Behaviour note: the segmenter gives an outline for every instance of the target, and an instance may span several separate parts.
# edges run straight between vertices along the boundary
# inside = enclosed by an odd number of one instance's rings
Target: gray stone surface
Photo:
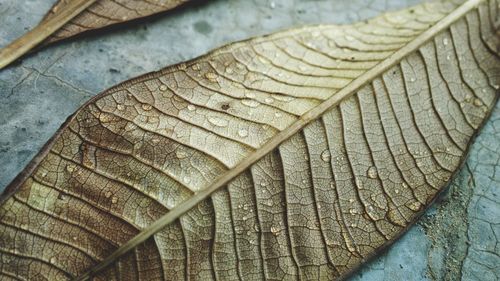
[[[287,0],[277,1],[255,0],[216,0],[192,5],[172,13],[119,29],[115,29],[49,47],[0,72],[0,190],[4,188],[29,161],[68,116],[90,97],[123,80],[178,62],[195,57],[223,44],[233,41],[305,24],[324,23],[348,23],[374,16],[384,11],[405,7],[421,1],[415,0]],[[498,104],[489,121],[473,145],[468,160],[446,194],[425,214],[423,218],[386,252],[368,264],[350,280],[356,281],[443,280],[500,280],[500,108]],[[0,46],[3,46],[36,25],[55,0],[0,0]]]

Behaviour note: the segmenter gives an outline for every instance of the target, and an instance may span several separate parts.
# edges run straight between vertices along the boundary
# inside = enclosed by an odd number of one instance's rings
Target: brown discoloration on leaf
[[[197,278],[211,280],[251,279],[320,280],[342,279],[402,234],[448,183],[463,161],[472,139],[486,119],[498,96],[499,56],[489,43],[497,34],[491,23],[498,17],[497,0],[481,1],[477,10],[473,0],[458,8],[458,4],[442,3],[427,4],[353,25],[307,27],[230,45],[195,60],[140,77],[119,85],[92,99],[72,116],[26,171],[10,185],[0,209],[2,272],[26,277],[41,274],[51,280],[82,276],[90,269],[101,280],[126,279],[136,280]],[[131,245],[134,250],[117,252],[116,259],[105,259],[122,245]],[[98,266],[103,260],[113,262],[103,270]],[[160,227],[149,234],[143,232],[158,223]]]

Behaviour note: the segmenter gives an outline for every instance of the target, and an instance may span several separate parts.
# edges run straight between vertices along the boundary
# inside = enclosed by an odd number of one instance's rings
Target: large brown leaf
[[[472,139],[486,119],[498,96],[500,67],[498,25],[499,15],[498,0],[471,0],[462,5],[450,2],[426,4],[353,25],[305,27],[226,46],[200,58],[131,80],[106,91],[88,102],[69,119],[27,168],[6,188],[0,209],[0,242],[1,274],[15,278],[61,280],[94,276],[96,280],[259,280],[268,279],[335,280],[342,279],[402,234],[445,187],[462,163]]]

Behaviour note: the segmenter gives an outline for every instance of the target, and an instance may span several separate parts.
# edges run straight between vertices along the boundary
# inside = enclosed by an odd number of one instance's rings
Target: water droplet
[[[111,200],[112,205],[113,204],[116,204],[118,202],[118,198],[115,196],[113,196]]]
[[[184,158],[188,157],[188,155],[184,150],[179,148],[180,149],[178,149],[175,151],[176,155],[177,158],[180,159],[186,159]]]
[[[259,56],[258,58],[261,63],[265,64],[269,64],[269,60],[263,57],[261,57]]]
[[[76,240],[77,242],[78,238],[77,236],[73,236],[72,238],[75,242]]]
[[[282,116],[283,115],[279,112],[276,112],[275,115],[275,117],[279,117],[278,118]]]
[[[211,117],[208,117],[208,121],[212,124],[219,127],[226,127],[228,125],[228,121],[225,119],[213,116],[209,116]]]
[[[196,108],[194,105],[190,104],[187,106],[187,109],[190,111],[194,111]]]
[[[357,213],[355,209],[351,209],[349,210],[350,214],[352,214],[353,215]]]
[[[273,1],[271,1],[270,4],[271,9],[274,9],[275,7],[275,2]]]
[[[247,137],[248,135],[248,131],[245,129],[241,129],[238,131],[238,135],[241,137]]]
[[[191,180],[192,179],[188,176],[185,176],[183,179],[184,183],[189,184]]]
[[[117,109],[121,111],[124,110],[124,106],[122,104],[118,104],[117,107]]]
[[[166,91],[167,90],[167,86],[162,84],[162,86],[161,84],[159,88],[160,90],[161,91]]]
[[[472,98],[472,95],[470,94],[466,94],[465,99],[466,102],[470,102]]]
[[[447,54],[446,58],[447,60],[451,60],[451,54]]]
[[[260,104],[259,102],[254,100],[248,99],[243,99],[245,100],[241,100],[241,103],[249,107],[250,107],[254,108],[259,106]]]
[[[244,69],[245,68],[245,64],[244,66],[243,64],[238,62],[237,64],[236,62],[236,67],[239,69]]]
[[[102,113],[99,116],[99,120],[104,123],[107,123],[111,121],[112,120],[112,116],[108,114]]]
[[[324,150],[321,154],[321,159],[325,162],[329,162],[331,159],[331,154],[329,150],[327,149],[328,150]]]
[[[354,203],[355,200],[352,198],[350,199],[349,200],[350,203]]]
[[[377,178],[378,174],[377,168],[375,166],[371,166],[367,171],[367,175],[368,177],[373,179]]]
[[[41,175],[42,178],[45,178],[47,176],[47,172],[43,172]]]
[[[129,93],[127,95],[127,99],[132,99],[133,97],[133,95]]]
[[[235,226],[235,232],[238,234],[242,234],[243,232],[243,228],[242,227],[238,225],[239,226]]]
[[[360,180],[362,179],[356,178],[356,185],[359,189],[363,189],[364,186],[363,181]]]
[[[415,201],[408,206],[411,210],[415,211],[419,211],[421,207],[421,203],[417,201]]]
[[[400,193],[399,189],[395,189],[395,193],[398,194]]]
[[[229,67],[226,67],[225,72],[228,74],[232,74],[234,72],[233,68]]]
[[[411,77],[410,80],[411,82],[415,82],[417,80],[413,77]]]
[[[57,262],[57,258],[56,257],[52,257],[51,259],[50,257],[50,263],[53,264]]]
[[[482,101],[478,98],[475,98],[474,101],[474,105],[478,107],[482,106],[483,105]]]
[[[142,109],[146,111],[150,111],[152,109],[152,105],[148,104],[142,104]]]
[[[444,46],[448,45],[449,42],[447,38],[444,38],[443,41],[443,45],[446,45]]]
[[[147,118],[147,122],[152,124],[160,122],[159,121],[159,117],[157,116],[148,116]]]
[[[105,198],[110,198],[112,194],[112,192],[110,191],[106,191],[104,195],[105,195]]]
[[[245,97],[246,97],[250,99],[254,99],[255,98],[255,94],[251,92],[247,92],[246,94],[245,92]]]
[[[496,84],[493,85],[493,86],[496,90],[500,89],[500,85]]]
[[[205,74],[205,77],[212,82],[217,82],[218,75],[217,74],[212,72],[209,72]]]
[[[278,227],[274,226],[272,226],[270,230],[271,230],[271,232],[274,236],[278,236],[281,231]]]
[[[265,99],[265,102],[268,104],[272,104],[274,101],[274,99],[269,97]]]
[[[66,167],[67,172],[70,172],[71,173],[75,171],[76,170],[76,166],[72,164],[68,164]]]

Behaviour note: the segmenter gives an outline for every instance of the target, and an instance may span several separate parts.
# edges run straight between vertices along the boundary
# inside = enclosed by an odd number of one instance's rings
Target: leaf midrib
[[[355,94],[359,89],[397,64],[408,55],[415,51],[428,41],[433,38],[439,33],[443,31],[470,11],[476,8],[483,0],[469,0],[449,14],[397,51],[372,68],[368,70],[332,96],[314,108],[305,113],[296,121],[284,130],[279,132],[260,148],[256,150],[233,168],[224,173],[209,186],[195,194],[191,197],[178,205],[124,244],[104,260],[82,275],[74,279],[75,281],[86,280],[112,263],[126,253],[145,241],[165,227],[181,217],[185,213],[210,196],[213,192],[226,185],[236,177],[245,171],[252,165],[265,156],[275,150],[278,146],[301,130],[308,124],[322,116],[325,112],[337,105],[345,99]]]

